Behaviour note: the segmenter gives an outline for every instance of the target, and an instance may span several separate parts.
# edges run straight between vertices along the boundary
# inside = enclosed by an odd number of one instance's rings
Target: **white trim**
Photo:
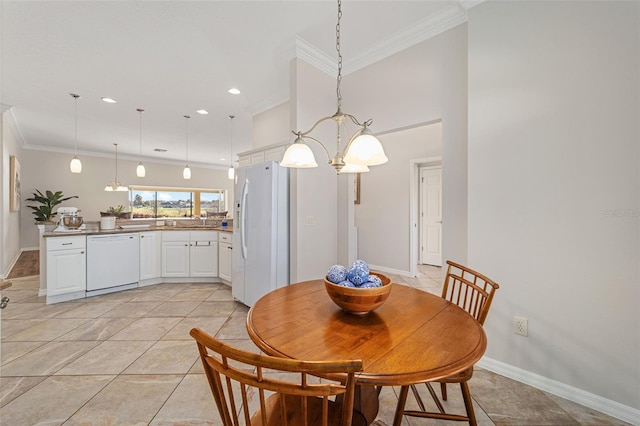
[[[393,274],[410,277],[411,275],[410,271],[405,271],[393,268],[392,268],[370,264],[369,265],[370,270],[376,270],[374,271],[384,272],[388,273]]]
[[[20,127],[18,123],[19,123],[18,119],[15,113],[15,108],[11,107],[6,111],[4,115],[6,116],[7,122],[17,142],[20,147],[25,147],[26,141]],[[7,105],[3,104],[3,107]]]
[[[480,367],[493,372],[544,391],[558,396],[598,411],[635,425],[640,425],[640,410],[594,394],[583,390],[534,373],[484,356],[477,364]]]
[[[411,277],[417,276],[417,267],[419,255],[418,243],[418,219],[417,214],[418,210],[419,190],[417,183],[419,179],[419,168],[424,165],[442,166],[442,156],[427,157],[410,160],[410,219],[409,224],[410,228],[409,232],[410,256],[409,261]],[[441,121],[437,121],[424,124],[426,125],[434,124]]]
[[[454,27],[467,22],[468,17],[465,9],[455,6],[443,11],[435,15],[427,17],[404,29],[392,35],[381,42],[366,49],[357,55],[351,60],[345,61],[343,75],[347,75],[406,49],[438,35]],[[335,74],[335,57],[332,61],[333,74]]]

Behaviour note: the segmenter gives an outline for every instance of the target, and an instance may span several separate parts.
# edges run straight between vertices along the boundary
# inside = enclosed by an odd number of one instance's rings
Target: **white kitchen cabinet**
[[[179,242],[168,242],[162,241],[162,277],[189,277],[189,241]]]
[[[247,155],[239,155],[238,158],[239,167],[245,167],[251,165],[251,157],[248,153]]]
[[[52,303],[79,298],[85,297],[86,287],[86,240],[85,236],[75,236],[71,237],[65,237],[47,238],[46,243],[47,269],[46,267],[47,281],[47,303]]]
[[[218,276],[218,249],[217,245],[218,237],[216,231],[173,231],[162,233],[162,277],[191,277],[212,278]]]
[[[218,277],[218,232],[214,231],[190,231],[189,235],[190,245],[190,277]]]
[[[240,167],[244,167],[270,161],[274,161],[280,163],[288,145],[288,141],[287,143],[271,145],[267,147],[238,154],[239,164]]]
[[[233,247],[232,242],[232,234],[220,232],[219,237],[219,244],[218,263],[219,271],[218,276],[223,279],[227,281],[231,282],[232,260],[232,251]]]
[[[162,254],[160,236],[160,232],[156,231],[149,232],[141,232],[140,235],[140,281],[154,279],[160,277],[162,273],[161,266]]]
[[[255,152],[251,154],[251,164],[256,164],[261,163],[265,161],[265,158],[264,151],[258,151],[260,152]]]
[[[273,161],[279,163],[281,162],[287,147],[287,145],[283,145],[277,147],[271,148],[266,150],[264,154],[264,161],[268,162]]]

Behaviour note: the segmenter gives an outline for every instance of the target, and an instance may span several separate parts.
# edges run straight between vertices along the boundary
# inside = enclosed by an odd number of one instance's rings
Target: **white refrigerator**
[[[275,162],[266,162],[236,169],[234,189],[234,202],[232,278],[232,294],[235,299],[250,307],[261,297],[272,290],[289,284],[289,176],[288,169],[280,166]]]

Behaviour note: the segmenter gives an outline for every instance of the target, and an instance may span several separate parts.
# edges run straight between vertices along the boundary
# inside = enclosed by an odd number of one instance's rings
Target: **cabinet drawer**
[[[233,239],[231,233],[221,232],[219,234],[219,241],[224,243],[228,243],[231,244]]]
[[[86,248],[86,236],[75,236],[73,237],[51,237],[47,238],[47,251],[56,250],[66,250],[71,249]]]
[[[199,242],[218,242],[218,231],[190,231],[190,237],[189,241],[192,243]]]
[[[165,242],[167,241],[172,242],[189,242],[189,231],[162,231],[162,241]]]

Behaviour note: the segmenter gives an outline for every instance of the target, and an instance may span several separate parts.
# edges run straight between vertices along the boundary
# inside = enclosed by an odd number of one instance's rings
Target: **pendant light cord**
[[[236,117],[233,115],[229,115],[230,123],[230,168],[234,167],[233,166],[233,119]]]
[[[142,154],[142,114],[144,111],[144,109],[142,109],[138,108],[137,110],[140,114],[140,127],[139,131],[140,135],[140,140],[139,149],[140,157]]]
[[[186,131],[186,164],[188,167],[188,121],[190,117],[191,116],[185,115],[184,117],[186,120],[186,127],[185,125]]]

